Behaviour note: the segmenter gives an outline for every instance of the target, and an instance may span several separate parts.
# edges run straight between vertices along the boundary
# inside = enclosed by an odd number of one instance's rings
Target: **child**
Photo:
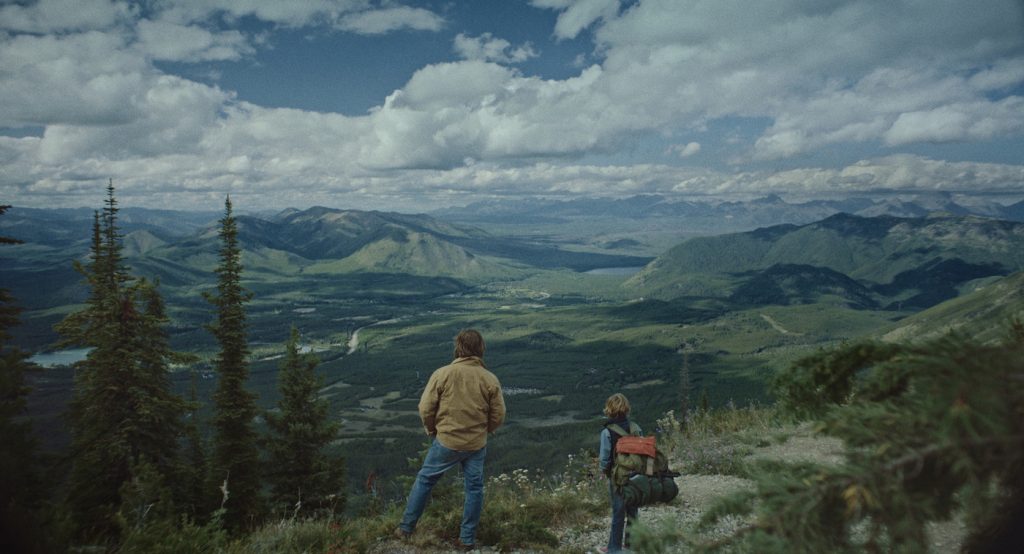
[[[600,447],[599,456],[601,469],[609,479],[609,489],[612,509],[611,532],[607,547],[607,552],[618,552],[629,545],[628,525],[638,517],[638,511],[636,507],[627,507],[622,496],[617,492],[611,478],[616,442],[622,436],[619,430],[612,430],[609,426],[615,426],[628,433],[641,433],[639,426],[635,424],[631,424],[628,417],[631,408],[628,400],[622,393],[615,393],[607,399],[603,412],[609,418],[600,434]]]

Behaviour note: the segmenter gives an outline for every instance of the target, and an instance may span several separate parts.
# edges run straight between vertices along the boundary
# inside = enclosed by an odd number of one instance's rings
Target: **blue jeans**
[[[460,465],[464,478],[465,497],[462,522],[460,530],[460,540],[463,544],[470,545],[475,543],[475,536],[482,509],[483,499],[483,478],[486,447],[475,451],[457,451],[446,448],[438,440],[434,439],[410,492],[405,512],[400,527],[403,531],[412,532],[422,514],[433,487],[445,472],[456,465]]]
[[[607,549],[609,553],[621,551],[624,546],[629,547],[628,525],[638,517],[638,507],[627,507],[622,496],[615,491],[614,485],[609,479],[609,491],[611,499],[612,516],[611,521],[611,531]]]

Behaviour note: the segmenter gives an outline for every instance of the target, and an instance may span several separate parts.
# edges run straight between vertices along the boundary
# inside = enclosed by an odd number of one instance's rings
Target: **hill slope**
[[[322,261],[305,269],[307,274],[364,272],[387,273],[397,273],[424,276],[443,276],[470,279],[511,274],[517,270],[511,266],[495,259],[477,256],[463,248],[427,233],[394,230],[386,236],[368,244],[343,259],[338,260]]]
[[[707,295],[707,282],[725,279],[726,283],[717,294],[726,297],[753,273],[777,266],[798,265],[822,268],[845,275],[872,289],[882,299],[909,300],[927,289],[945,291],[930,297],[917,299],[915,306],[922,308],[954,296],[956,287],[970,280],[993,275],[1005,275],[1024,268],[1024,224],[974,217],[939,217],[924,219],[906,219],[887,216],[871,218],[839,214],[818,222],[802,226],[780,225],[743,233],[694,238],[679,244],[651,263],[626,284],[646,294],[667,297],[689,294],[694,286]]]
[[[934,338],[951,331],[963,332],[985,341],[997,340],[1004,337],[1007,322],[1014,317],[1024,320],[1024,272],[1019,272],[981,287],[974,291],[906,318],[881,333],[881,338],[886,341],[903,341],[918,342]]]

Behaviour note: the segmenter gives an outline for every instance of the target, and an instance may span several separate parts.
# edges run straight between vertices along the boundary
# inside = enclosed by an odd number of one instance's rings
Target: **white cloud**
[[[1006,134],[1024,132],[1024,97],[1011,97],[998,101],[978,101],[945,105],[932,109],[901,113],[884,135],[885,141],[889,144],[902,144],[914,142],[946,142],[968,140],[983,140]]]
[[[669,151],[677,155],[682,158],[690,157],[700,152],[702,146],[697,142],[690,142],[686,144],[678,144],[670,146]]]
[[[509,41],[495,37],[490,33],[485,33],[478,37],[473,37],[460,33],[455,37],[453,47],[455,52],[464,59],[471,60],[491,61],[499,63],[512,64],[521,63],[538,55],[529,42],[514,48]]]
[[[323,22],[334,22],[341,14],[366,9],[369,4],[367,0],[297,0],[277,1],[255,0],[169,0],[158,4],[160,19],[183,24],[206,21],[216,16],[221,16],[229,20],[235,20],[245,17],[254,17],[260,20],[289,27],[300,27],[305,25]]]
[[[573,39],[582,31],[601,19],[610,20],[617,14],[620,6],[619,0],[534,0],[530,3],[536,7],[560,10],[555,29],[553,34],[560,39]]]
[[[361,34],[382,34],[403,29],[436,31],[442,28],[445,20],[427,9],[404,6],[385,0],[374,2],[370,0],[295,0],[279,1],[257,0],[170,0],[156,4],[158,19],[183,25],[214,20],[220,17],[230,23],[246,17],[251,17],[281,26],[298,28],[309,25],[333,25],[340,29]]]
[[[359,34],[372,35],[385,34],[396,30],[407,29],[426,31],[439,31],[444,25],[444,19],[432,12],[423,8],[395,7],[363,11],[346,15],[339,20],[337,24],[338,28]]]
[[[235,60],[255,51],[241,32],[233,30],[213,32],[195,25],[184,25],[163,21],[141,20],[136,27],[139,47],[145,54],[156,60],[189,62]]]
[[[113,124],[128,121],[139,115],[134,106],[134,98],[145,90],[145,82],[150,71],[144,59],[126,48],[124,39],[116,34],[91,31],[72,35],[32,35],[0,36],[0,65],[6,74],[0,81],[0,126],[64,124],[85,125]]]
[[[105,29],[132,15],[135,9],[126,2],[109,0],[41,0],[29,5],[12,4],[0,7],[0,29],[23,32],[38,33],[46,33],[60,31],[76,31]]]
[[[337,24],[354,32],[383,33],[399,29],[439,30],[445,21],[430,11],[362,1],[232,2],[221,0],[158,3],[150,21],[124,11],[76,20],[41,17],[43,3],[0,13],[18,15],[4,24],[63,31],[52,35],[0,34],[0,126],[47,126],[43,138],[0,138],[1,182],[27,194],[75,192],[81,184],[111,176],[138,190],[235,190],[269,199],[280,188],[304,194],[343,192],[396,195],[461,190],[508,192],[616,192],[737,193],[905,188],[1020,190],[1021,166],[946,162],[909,157],[880,158],[841,169],[815,168],[776,173],[697,171],[657,165],[624,166],[572,165],[558,161],[615,151],[652,132],[698,139],[670,150],[683,157],[699,152],[706,123],[725,116],[769,121],[760,137],[739,137],[753,148],[745,159],[790,157],[830,144],[857,142],[896,146],[920,142],[974,141],[1021,135],[1024,126],[1024,37],[1019,33],[1024,17],[1013,0],[992,0],[981,10],[953,0],[748,3],[738,0],[630,3],[620,14],[618,2],[534,0],[535,6],[560,10],[555,36],[567,38],[593,27],[597,44],[590,57],[601,61],[566,79],[542,79],[505,66],[536,54],[492,35],[459,35],[452,47],[466,60],[424,66],[369,114],[357,117],[255,106],[236,100],[232,92],[162,73],[152,61],[232,60],[251,54],[255,39],[229,29],[232,18],[253,17],[283,26]],[[96,1],[88,6],[123,6]]]
[[[792,156],[831,142],[883,140],[901,115],[960,104],[972,105],[972,113],[998,112],[1000,99],[984,90],[1006,93],[1024,80],[1024,34],[1024,14],[1013,1],[994,1],[979,11],[954,0],[927,3],[853,1],[822,3],[790,2],[754,3],[731,0],[696,2],[639,2],[598,28],[597,34],[609,85],[635,91],[634,97],[621,96],[620,109],[642,116],[657,112],[675,125],[727,116],[766,117],[774,121],[754,148],[758,159]],[[1009,124],[988,136],[1016,132]],[[962,138],[982,136],[965,130]],[[909,137],[914,134],[900,131],[897,136]]]

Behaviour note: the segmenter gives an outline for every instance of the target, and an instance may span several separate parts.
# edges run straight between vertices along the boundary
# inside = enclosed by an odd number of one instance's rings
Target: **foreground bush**
[[[682,530],[642,536],[644,551],[663,551],[684,542],[692,551],[770,552],[927,552],[926,525],[961,514],[970,532],[965,549],[970,552],[1007,552],[1024,550],[1019,527],[1024,496],[1024,327],[1015,322],[1003,344],[985,344],[955,335],[917,346],[868,343],[851,345],[802,360],[778,376],[774,386],[781,410],[813,420],[823,434],[841,439],[845,445],[845,462],[834,467],[808,463],[755,462],[745,469],[757,489],[732,495],[704,514],[700,530],[709,530],[729,519],[734,532],[711,541]]]
[[[597,471],[594,456],[590,453],[569,456],[564,471],[549,476],[537,471],[520,470],[491,477],[485,489],[485,502],[477,538],[479,544],[504,551],[521,550],[536,552],[553,551],[560,544],[555,529],[584,526],[608,509],[606,483]],[[140,524],[128,531],[121,552],[198,552],[236,554],[247,553],[334,553],[365,552],[383,542],[392,540],[404,509],[403,501],[377,506],[376,511],[356,518],[286,519],[267,524],[250,533],[231,539],[223,529],[218,516],[203,526],[189,519],[162,518]],[[454,471],[435,486],[431,501],[407,545],[409,549],[448,549],[457,542],[463,499],[460,476]]]

